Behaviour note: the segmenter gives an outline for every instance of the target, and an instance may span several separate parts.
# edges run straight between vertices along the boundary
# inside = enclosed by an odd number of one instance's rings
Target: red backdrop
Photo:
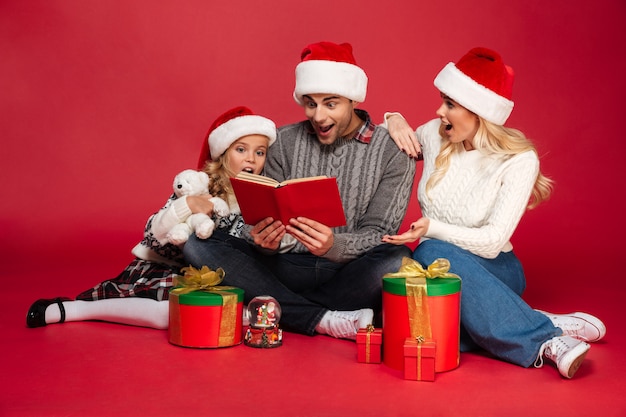
[[[624,190],[626,140],[623,131],[626,60],[626,3],[622,0],[582,2],[531,0],[490,0],[431,2],[408,0],[386,2],[362,0],[298,2],[292,0],[211,2],[207,1],[98,0],[5,0],[0,3],[0,125],[2,136],[0,171],[5,190],[0,203],[1,256],[6,266],[48,260],[47,265],[60,265],[80,257],[103,257],[101,250],[118,258],[120,269],[130,258],[129,250],[140,237],[145,221],[167,198],[175,172],[194,166],[207,127],[221,111],[242,103],[282,124],[303,119],[302,109],[292,100],[293,72],[303,45],[320,40],[353,43],[356,59],[369,75],[370,85],[364,107],[379,123],[385,110],[401,110],[414,127],[433,117],[439,98],[431,82],[439,69],[474,46],[494,47],[516,71],[515,108],[508,125],[522,129],[537,142],[545,173],[556,181],[556,190],[551,201],[526,215],[512,241],[532,279],[545,271],[576,272],[584,278],[594,262],[610,269],[620,250],[624,228],[625,195]],[[407,221],[416,218],[418,209],[414,198]]]

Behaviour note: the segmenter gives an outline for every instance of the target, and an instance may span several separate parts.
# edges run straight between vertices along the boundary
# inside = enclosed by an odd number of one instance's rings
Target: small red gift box
[[[372,325],[371,327],[359,329],[357,333],[356,344],[357,342],[357,362],[362,363],[374,363],[376,364],[381,363],[382,329],[375,329]]]
[[[413,338],[406,338],[404,345],[404,378],[409,380],[428,381],[435,381],[435,361],[436,343],[431,340],[419,341]]]

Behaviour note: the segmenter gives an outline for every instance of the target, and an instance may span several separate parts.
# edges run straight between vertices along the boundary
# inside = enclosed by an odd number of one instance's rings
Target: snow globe
[[[281,309],[280,305],[276,299],[267,295],[254,297],[248,305],[247,310],[249,325],[244,338],[244,344],[248,346],[259,348],[272,348],[282,346],[282,329],[278,327],[281,316]]]

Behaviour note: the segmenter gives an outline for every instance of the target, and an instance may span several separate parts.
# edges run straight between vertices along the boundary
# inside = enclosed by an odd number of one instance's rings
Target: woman
[[[437,258],[447,258],[451,264],[451,271],[462,277],[461,321],[462,325],[462,350],[466,351],[477,346],[504,360],[526,367],[542,367],[544,357],[555,363],[562,376],[572,378],[589,350],[589,342],[600,340],[606,332],[604,324],[598,318],[582,313],[558,315],[533,310],[520,297],[526,285],[522,267],[512,250],[510,239],[526,208],[533,208],[550,196],[552,182],[541,173],[535,147],[520,131],[503,126],[513,108],[512,94],[513,70],[504,64],[499,54],[486,48],[473,48],[456,63],[448,63],[434,79],[443,101],[436,114],[439,118],[424,124],[414,133],[398,113],[385,115],[389,130],[396,143],[411,156],[421,155],[424,161],[423,172],[417,191],[423,217],[412,223],[409,230],[399,235],[383,237],[384,243],[403,244],[421,239],[412,257],[423,265],[429,265]]]

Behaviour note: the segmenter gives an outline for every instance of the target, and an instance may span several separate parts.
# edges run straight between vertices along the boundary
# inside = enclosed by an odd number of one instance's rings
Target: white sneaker
[[[546,341],[541,347],[536,361],[534,365],[537,369],[543,366],[543,356],[556,364],[557,368],[562,376],[568,378],[572,378],[582,363],[590,347],[587,343],[573,338],[569,336],[558,336]]]
[[[606,335],[606,328],[603,322],[599,319],[587,313],[577,312],[566,314],[555,314],[539,310],[535,310],[545,315],[551,320],[555,327],[559,327],[563,330],[563,334],[587,342],[595,342],[600,340]]]
[[[316,331],[321,334],[326,334],[336,338],[341,338],[355,340],[358,329],[368,327],[366,326],[372,323],[374,313],[372,309],[362,309],[354,311],[329,311],[323,316],[321,321],[316,327]]]

